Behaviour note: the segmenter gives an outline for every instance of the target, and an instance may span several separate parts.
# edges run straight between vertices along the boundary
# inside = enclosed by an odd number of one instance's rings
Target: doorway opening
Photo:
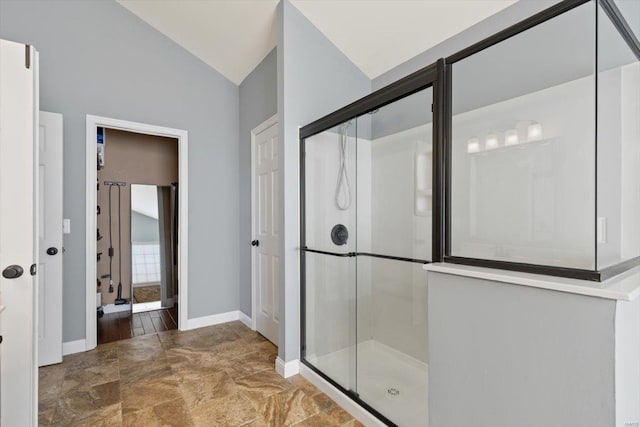
[[[86,350],[91,349],[100,344],[171,329],[184,329],[186,325],[186,268],[180,268],[186,264],[187,184],[187,131],[178,130],[87,115],[87,311]]]

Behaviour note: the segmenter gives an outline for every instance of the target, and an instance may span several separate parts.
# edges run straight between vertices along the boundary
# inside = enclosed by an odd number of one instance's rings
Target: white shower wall
[[[380,138],[371,141],[372,201],[371,218],[372,252],[415,259],[431,260],[432,238],[431,229],[432,213],[417,214],[415,207],[417,166],[416,155],[425,153],[430,160],[432,151],[432,125],[427,124]],[[372,335],[373,339],[425,363],[427,362],[427,303],[426,274],[422,268],[423,264],[375,258],[369,258],[372,274]],[[421,175],[431,175],[431,164]]]
[[[600,72],[598,76],[598,112],[597,165],[598,205],[596,211],[595,188],[596,177],[595,78],[589,76],[453,116],[452,255],[567,267],[594,269],[596,258],[595,234],[597,218],[601,218],[602,234],[597,246],[598,267],[602,268],[640,254],[640,228],[636,222],[640,211],[640,173],[633,167],[640,153],[640,133],[637,118],[640,111],[640,71],[637,63]],[[543,134],[540,141],[525,143],[526,125],[533,122],[540,123]],[[519,127],[520,122],[526,124],[519,136],[520,144],[504,148],[505,131]],[[491,133],[498,136],[500,148],[491,151],[485,148],[486,139]],[[469,141],[477,139],[481,148],[478,153],[469,153]]]
[[[452,255],[581,268],[594,268],[595,182],[595,99],[594,95],[595,79],[591,76],[453,116],[452,223]],[[521,142],[526,136],[526,125],[537,121],[542,127],[543,136],[540,141],[492,150],[482,150],[478,153],[469,153],[469,140],[478,139],[482,148],[489,134],[497,134],[502,147],[505,131],[517,128],[519,123],[526,124],[518,137]]]

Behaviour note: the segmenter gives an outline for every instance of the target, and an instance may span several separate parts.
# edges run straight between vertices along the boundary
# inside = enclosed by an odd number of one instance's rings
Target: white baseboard
[[[300,362],[299,367],[300,375],[306,379],[331,398],[335,402],[359,421],[368,427],[383,427],[386,425],[379,420],[354,401],[340,391],[305,365]]]
[[[68,342],[64,342],[62,347],[63,349],[63,355],[68,355],[87,351],[86,350],[86,342],[85,338],[80,340],[72,341]]]
[[[240,320],[240,311],[238,310],[212,315],[189,319],[187,321],[187,326],[186,330],[190,330],[229,322],[233,321]]]
[[[127,304],[116,305],[114,304],[107,304],[103,306],[103,311],[105,314],[114,313],[118,312],[131,311],[131,305],[127,303]]]
[[[241,311],[239,311],[239,320],[249,328],[252,329],[252,321],[251,317],[247,316],[246,314]]]
[[[297,359],[288,362],[284,362],[280,357],[277,357],[275,364],[275,368],[277,373],[279,373],[282,377],[286,378],[290,377],[299,373],[299,360]]]

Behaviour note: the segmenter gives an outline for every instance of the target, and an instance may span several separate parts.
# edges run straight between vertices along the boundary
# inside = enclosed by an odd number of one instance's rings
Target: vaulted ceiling
[[[510,5],[517,0],[291,0],[292,4],[297,8],[356,65],[371,79]],[[237,84],[241,82],[276,44],[276,0],[117,0],[120,4]]]

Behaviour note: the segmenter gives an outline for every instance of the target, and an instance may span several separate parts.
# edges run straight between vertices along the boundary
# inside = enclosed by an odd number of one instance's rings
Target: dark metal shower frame
[[[432,64],[301,128],[299,133],[300,145],[300,350],[300,360],[303,364],[389,426],[396,425],[361,399],[355,391],[346,389],[311,363],[306,358],[306,252],[339,257],[367,256],[419,263],[443,262],[593,281],[602,281],[640,265],[640,256],[600,270],[590,270],[451,256],[451,227],[452,81],[451,70],[454,63],[508,39],[591,1],[600,4],[622,37],[640,61],[640,43],[621,12],[612,0],[564,0],[448,57]],[[339,253],[314,249],[306,247],[305,186],[305,140],[342,123],[378,109],[429,87],[433,87],[433,157],[432,164],[433,202],[432,225],[432,257],[431,261],[360,252]],[[597,159],[596,155],[596,201],[594,207],[597,211]]]
[[[452,132],[452,85],[451,72],[453,64],[556,17],[584,4],[592,2],[596,3],[596,18],[598,13],[597,4],[601,5],[603,9],[634,54],[640,61],[640,44],[623,15],[612,0],[565,0],[516,24],[446,58],[447,84],[445,98],[445,104],[446,108],[444,144],[445,150],[445,217],[444,262],[536,274],[601,282],[626,271],[640,264],[640,256],[622,262],[602,269],[597,269],[597,242],[594,236],[595,262],[595,268],[592,270],[493,260],[463,257],[451,255],[451,210]],[[598,142],[595,138],[596,161],[595,168],[595,196],[594,211],[597,212],[598,201],[597,186],[598,179],[597,156]],[[596,89],[597,87],[597,69],[596,71]],[[597,46],[594,47],[597,56]],[[597,108],[595,113],[597,122]]]
[[[394,425],[391,421],[360,398],[355,391],[346,389],[306,360],[306,253],[312,253],[340,257],[352,257],[363,256],[425,264],[431,261],[365,252],[355,252],[339,253],[314,249],[306,247],[305,184],[305,140],[310,137],[385,106],[423,90],[433,87],[433,106],[425,105],[425,112],[433,111],[433,211],[432,215],[433,229],[432,259],[442,259],[442,238],[434,236],[442,236],[442,222],[444,218],[443,193],[444,189],[443,162],[442,156],[444,152],[442,144],[445,123],[438,119],[443,117],[444,73],[444,60],[442,59],[436,63],[420,70],[300,129],[300,245],[301,303],[300,307],[301,355],[300,359],[303,364],[341,391],[388,425]]]

